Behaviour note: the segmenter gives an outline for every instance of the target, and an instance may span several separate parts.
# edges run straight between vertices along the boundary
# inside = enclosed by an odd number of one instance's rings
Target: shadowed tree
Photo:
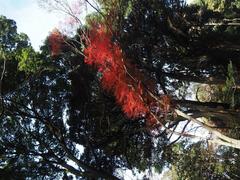
[[[194,137],[185,130],[190,121],[194,122],[210,131],[217,137],[214,142],[224,145],[239,148],[239,140],[230,138],[225,135],[239,138],[239,134],[231,127],[226,131],[222,131],[219,126],[211,126],[196,119],[202,117],[222,120],[223,128],[227,128],[224,122],[239,118],[239,109],[235,103],[233,107],[229,102],[201,102],[187,99],[186,89],[194,82],[212,84],[223,84],[230,79],[239,71],[239,25],[232,24],[237,15],[233,13],[231,19],[226,21],[226,14],[195,6],[187,7],[184,1],[173,1],[155,0],[145,1],[107,0],[99,2],[101,9],[95,8],[98,12],[89,16],[85,27],[81,25],[74,36],[68,37],[55,30],[50,35],[39,53],[34,52],[28,42],[20,41],[22,48],[17,48],[18,39],[11,40],[12,36],[3,41],[2,70],[4,79],[1,83],[2,87],[3,111],[1,118],[1,167],[1,171],[8,177],[13,172],[24,178],[66,178],[68,172],[82,179],[120,179],[116,170],[127,168],[143,171],[152,167],[160,171],[170,163],[176,163],[182,157],[177,157],[173,160],[168,158],[173,154],[170,147],[183,136]],[[6,56],[13,57],[14,67],[7,66]],[[14,21],[2,19],[11,23],[6,26],[13,27],[13,32],[17,35]],[[61,7],[68,8],[66,1],[53,1],[59,3]],[[234,73],[230,75],[228,67],[231,61]],[[211,175],[215,172],[207,170],[203,172]],[[176,141],[172,141],[173,134],[177,135]],[[6,33],[1,34],[3,40]],[[183,171],[179,165],[179,172]],[[184,93],[179,92],[182,88]],[[201,153],[206,152],[201,149]]]

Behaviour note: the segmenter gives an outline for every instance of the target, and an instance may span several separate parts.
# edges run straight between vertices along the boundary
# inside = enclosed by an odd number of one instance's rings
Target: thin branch
[[[171,133],[175,134],[179,136],[189,137],[194,138],[198,138],[202,139],[202,137],[191,134],[179,132],[177,132],[168,128],[157,118],[155,114],[151,112],[150,114],[155,118],[153,119],[156,119],[158,124],[163,128],[164,128],[164,129],[167,133]]]
[[[226,143],[225,144],[232,147],[239,149],[240,149],[240,140],[239,140],[232,138],[229,137],[222,134],[209,126],[202,122],[192,117],[177,109],[174,110],[176,114],[185,118],[201,126],[206,129],[224,142],[225,141]]]
[[[178,138],[171,142],[168,146],[170,146],[178,141],[182,136],[180,135]],[[191,121],[187,121],[187,122],[184,126],[181,133],[184,133],[185,130],[188,125]]]
[[[179,124],[178,122],[173,129],[173,131],[175,131]],[[173,134],[174,133],[171,133],[168,139],[169,140],[172,138]],[[168,126],[168,128],[169,128],[169,127]]]

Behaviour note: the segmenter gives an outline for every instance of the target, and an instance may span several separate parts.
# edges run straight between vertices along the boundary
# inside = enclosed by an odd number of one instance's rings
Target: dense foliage
[[[174,0],[98,0],[99,6],[95,6],[96,12],[86,17],[86,25],[80,25],[74,36],[68,36],[55,29],[49,36],[39,52],[34,51],[26,35],[17,33],[16,22],[3,16],[0,17],[0,59],[1,69],[0,93],[1,97],[0,150],[0,176],[6,179],[50,179],[70,179],[73,174],[79,179],[121,179],[120,170],[128,169],[138,171],[153,170],[160,173],[169,169],[168,173],[173,174],[175,179],[239,179],[239,112],[240,28],[239,5],[238,1],[213,1],[205,0],[189,6],[184,1]],[[188,125],[198,118],[204,120],[200,124],[214,135],[196,143],[189,139],[195,136]],[[66,1],[50,1],[57,3],[64,9]],[[182,117],[176,112],[182,112]],[[196,124],[193,128],[198,128]]]

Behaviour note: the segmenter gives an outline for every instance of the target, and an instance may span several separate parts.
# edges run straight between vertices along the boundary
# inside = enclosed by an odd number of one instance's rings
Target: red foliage
[[[152,127],[153,127],[157,124],[157,120],[153,115],[149,115],[147,121],[147,126]]]
[[[61,51],[63,40],[63,35],[56,29],[54,29],[50,34],[48,38],[48,40],[50,47],[51,51],[51,55],[54,56],[58,55]]]
[[[171,104],[171,97],[167,95],[162,95],[164,96],[161,96],[162,107],[161,108],[164,114],[165,112],[165,114],[168,113],[170,110],[171,105],[170,107]]]
[[[171,101],[170,97],[166,95],[160,97],[158,101],[149,94],[146,90],[144,91],[142,86],[142,82],[146,76],[134,65],[128,61],[123,61],[123,54],[120,48],[117,43],[112,42],[111,37],[112,37],[111,33],[105,31],[105,27],[95,24],[96,28],[90,31],[88,40],[87,47],[84,51],[85,57],[85,63],[93,66],[97,68],[102,75],[101,79],[101,83],[104,89],[114,94],[117,103],[121,106],[123,111],[127,117],[132,119],[142,117],[146,117],[146,122],[149,127],[155,127],[159,125],[158,121],[161,119],[165,119],[167,115],[170,111],[170,107]],[[156,84],[153,80],[149,81],[148,79],[148,89],[153,89]],[[132,74],[134,77],[133,79]]]
[[[90,32],[89,41],[88,47],[85,49],[84,53],[86,57],[85,61],[87,64],[95,66],[102,75],[101,81],[103,88],[109,91],[113,92],[114,95],[118,104],[121,105],[123,110],[127,117],[134,118],[146,116],[148,112],[148,108],[143,101],[141,97],[142,93],[142,89],[140,81],[135,87],[129,78],[126,73],[126,68],[123,61],[123,55],[121,50],[119,46],[111,41],[111,34],[105,31],[105,29],[102,25],[101,27],[96,29]]]

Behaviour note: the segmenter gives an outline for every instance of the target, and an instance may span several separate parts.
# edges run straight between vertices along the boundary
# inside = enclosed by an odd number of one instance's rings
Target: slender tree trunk
[[[205,117],[209,119],[210,118],[213,120],[209,122],[211,123],[211,122],[217,126],[227,126],[225,127],[233,126],[234,122],[236,122],[239,120],[240,116],[240,109],[232,109],[229,104],[224,103],[210,102],[202,102],[187,100],[176,100],[175,103],[181,107],[183,107],[189,109],[185,112],[192,115],[191,116],[194,118],[196,118]]]
[[[239,112],[239,110],[233,110],[230,108],[230,104],[225,103],[211,102],[203,102],[188,100],[174,100],[174,104],[175,103],[181,106],[186,107],[190,107],[199,109],[200,108],[208,108],[213,109],[226,111],[231,112]]]
[[[212,77],[208,77],[202,78],[186,75],[185,75],[178,73],[171,73],[173,72],[169,73],[163,72],[163,76],[164,75],[170,78],[179,80],[181,81],[192,82],[204,84],[209,84],[224,85],[226,83],[226,79],[219,79]]]

